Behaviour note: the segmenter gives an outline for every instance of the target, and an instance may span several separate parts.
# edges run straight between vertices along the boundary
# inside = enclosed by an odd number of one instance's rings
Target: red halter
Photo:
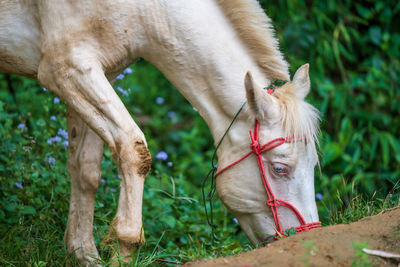
[[[284,137],[277,138],[261,146],[260,147],[259,140],[259,124],[257,120],[255,120],[254,135],[250,130],[251,146],[250,144],[251,151],[238,160],[232,163],[215,173],[214,178],[218,176],[229,168],[237,164],[254,153],[256,157],[260,172],[263,183],[268,197],[267,204],[271,209],[272,213],[276,226],[276,231],[278,236],[282,236],[283,234],[279,217],[278,212],[278,206],[283,206],[288,208],[293,211],[300,223],[300,226],[294,227],[298,232],[308,231],[312,229],[321,227],[321,222],[317,222],[307,223],[306,222],[298,210],[294,206],[287,202],[283,200],[277,199],[274,195],[272,191],[269,183],[267,177],[264,167],[261,154],[266,151],[270,150],[284,143],[289,143],[295,141],[290,137],[282,138]],[[273,92],[273,89],[270,89],[266,92],[270,94]]]

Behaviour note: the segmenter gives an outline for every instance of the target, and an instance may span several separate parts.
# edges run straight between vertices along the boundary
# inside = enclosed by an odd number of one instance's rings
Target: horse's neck
[[[257,80],[267,83],[266,77],[262,75],[256,64],[247,51],[245,46],[238,38],[233,28],[214,1],[167,1],[162,9],[152,8],[154,13],[147,16],[154,21],[148,24],[151,28],[147,29],[146,36],[148,40],[147,46],[141,51],[141,55],[158,67],[163,74],[174,84],[205,120],[209,127],[216,143],[220,138],[236,112],[245,101],[244,77],[248,70],[252,71]]]

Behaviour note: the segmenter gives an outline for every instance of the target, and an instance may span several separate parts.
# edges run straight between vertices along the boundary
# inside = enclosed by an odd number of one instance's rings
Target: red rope
[[[290,209],[296,216],[300,223],[300,226],[294,227],[298,232],[302,232],[321,227],[321,223],[319,222],[306,223],[303,217],[297,209],[292,205],[288,202],[275,198],[270,185],[268,181],[261,155],[264,152],[272,149],[284,143],[289,143],[294,141],[294,137],[277,138],[261,146],[259,144],[259,124],[256,119],[254,129],[254,135],[252,131],[250,131],[251,146],[250,144],[251,151],[244,155],[244,156],[218,171],[214,176],[215,178],[228,169],[233,166],[236,165],[249,156],[254,153],[256,157],[264,187],[267,194],[268,199],[266,204],[270,207],[275,222],[277,234],[280,235],[284,235],[282,230],[278,212],[278,206],[283,206]],[[268,92],[270,95],[273,91],[273,89],[269,89]]]

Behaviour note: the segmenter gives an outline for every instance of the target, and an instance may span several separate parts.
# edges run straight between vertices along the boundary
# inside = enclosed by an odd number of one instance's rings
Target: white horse
[[[269,19],[255,0],[60,0],[54,1],[30,0],[3,0],[0,4],[0,71],[17,74],[36,79],[66,102],[68,129],[70,140],[68,166],[71,182],[70,212],[64,239],[69,252],[73,252],[83,265],[93,264],[99,256],[92,238],[94,200],[100,177],[100,170],[104,141],[108,144],[121,175],[121,189],[118,210],[110,228],[110,238],[118,238],[121,254],[129,254],[133,245],[144,241],[142,222],[142,192],[146,173],[150,170],[151,158],[143,133],[131,117],[110,83],[121,71],[140,57],[154,64],[199,112],[206,122],[217,144],[241,105],[247,103],[218,149],[219,173],[217,180],[217,191],[222,201],[235,216],[252,243],[263,242],[267,237],[290,227],[296,227],[300,231],[317,227],[318,216],[314,196],[314,168],[317,162],[315,143],[318,120],[318,112],[303,100],[310,91],[308,64],[299,67],[291,82],[287,64],[279,50]],[[262,89],[274,79],[287,80],[286,84],[273,92]],[[255,123],[259,125],[259,132],[250,139],[249,134]],[[249,156],[230,168],[223,168],[250,152]],[[260,146],[272,140],[273,146]]]

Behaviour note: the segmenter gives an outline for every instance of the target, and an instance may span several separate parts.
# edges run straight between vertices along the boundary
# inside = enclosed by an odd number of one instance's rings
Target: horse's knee
[[[138,174],[144,176],[148,173],[151,167],[152,162],[151,155],[148,148],[143,140],[136,140],[134,143],[134,148],[139,160],[138,163]]]
[[[79,186],[80,190],[87,192],[96,192],[98,188],[101,175],[102,144],[96,149],[86,147],[91,144],[87,144],[83,147],[73,149],[71,146],[68,161],[68,169],[70,173],[71,179],[76,179],[75,181]],[[71,145],[72,147],[74,142],[73,140]],[[92,145],[95,146],[95,144]]]
[[[144,140],[145,139],[138,138],[129,140],[128,138],[122,138],[120,142],[116,142],[116,146],[114,149],[110,147],[110,148],[114,157],[115,155],[117,161],[123,169],[128,170],[134,170],[139,175],[145,177],[149,170],[150,170],[152,161],[150,152]]]
[[[81,169],[80,174],[80,186],[83,191],[97,191],[99,184],[99,182],[101,175],[100,169],[97,163],[85,163],[85,166]]]
[[[76,184],[78,184],[81,191],[88,192],[96,192],[98,188],[101,174],[100,171],[100,165],[96,162],[88,162],[77,160],[79,161],[72,162],[69,159],[68,165],[68,169],[70,173],[71,179],[75,179]]]

